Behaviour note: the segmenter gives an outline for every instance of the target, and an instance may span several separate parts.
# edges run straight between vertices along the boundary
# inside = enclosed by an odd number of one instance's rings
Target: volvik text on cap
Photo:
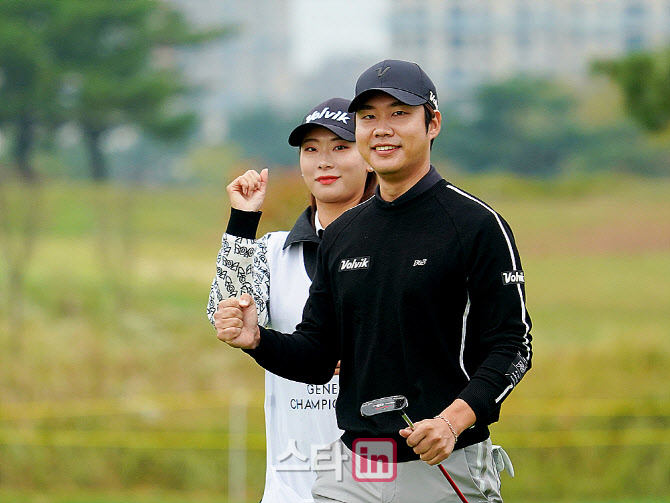
[[[348,110],[353,113],[361,106],[371,91],[382,91],[408,105],[418,105],[427,104],[435,110],[439,109],[436,89],[433,83],[426,73],[416,63],[398,60],[385,60],[368,68],[358,79],[355,90],[355,97],[352,101]]]
[[[353,115],[347,111],[350,101],[342,98],[332,98],[318,105],[308,112],[301,124],[292,131],[289,136],[288,141],[291,146],[300,146],[307,131],[314,126],[321,126],[326,128],[341,138],[347,141],[355,141],[355,127]]]

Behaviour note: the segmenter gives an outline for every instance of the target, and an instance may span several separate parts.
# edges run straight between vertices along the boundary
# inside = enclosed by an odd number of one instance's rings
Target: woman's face
[[[307,187],[317,200],[323,203],[358,204],[363,195],[365,183],[369,166],[361,156],[354,142],[346,141],[324,127],[316,126],[307,132],[303,139],[300,149],[300,167]]]

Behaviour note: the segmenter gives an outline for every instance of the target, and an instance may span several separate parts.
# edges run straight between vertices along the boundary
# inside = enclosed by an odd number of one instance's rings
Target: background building
[[[186,73],[201,90],[198,99],[198,107],[203,118],[203,134],[206,140],[215,141],[227,136],[228,116],[241,110],[258,108],[269,103],[276,103],[280,106],[290,106],[297,94],[294,73],[289,65],[291,35],[288,29],[290,2],[266,0],[246,0],[242,2],[235,0],[166,0],[181,8],[192,22],[200,27],[231,26],[236,32],[231,36],[179,56],[180,63],[185,67]]]
[[[433,76],[443,99],[459,98],[481,83],[506,78],[518,73],[571,80],[584,79],[588,74],[589,62],[594,58],[612,57],[628,52],[666,44],[670,38],[670,2],[665,0],[389,0],[393,15],[389,17],[389,29],[392,39],[391,53],[397,58],[416,60]]]
[[[232,0],[165,0],[178,4],[198,25],[232,24],[239,30],[235,36],[181,58],[194,82],[203,87],[199,100],[206,138],[215,141],[227,135],[227,115],[246,109],[272,106],[275,110],[296,111],[331,96],[351,97],[356,77],[371,64],[384,57],[416,61],[430,74],[437,86],[442,101],[461,100],[482,83],[508,78],[518,73],[576,81],[586,79],[591,59],[617,56],[627,52],[662,46],[670,41],[670,0],[375,0],[374,10],[352,0],[341,0],[335,9],[331,0],[250,0],[243,2]],[[310,40],[324,48],[322,60],[314,61],[307,57]]]

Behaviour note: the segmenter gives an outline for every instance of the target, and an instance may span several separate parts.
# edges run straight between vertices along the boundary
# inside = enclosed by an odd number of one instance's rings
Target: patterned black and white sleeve
[[[267,244],[270,234],[266,234],[259,240],[240,237],[225,233],[222,239],[222,246],[217,256],[216,267],[216,274],[211,286],[207,310],[207,314],[210,321],[214,325],[214,314],[220,301],[229,298],[238,297],[243,293],[248,293],[253,296],[257,306],[260,326],[266,326],[269,321],[268,307],[270,274],[267,259]]]

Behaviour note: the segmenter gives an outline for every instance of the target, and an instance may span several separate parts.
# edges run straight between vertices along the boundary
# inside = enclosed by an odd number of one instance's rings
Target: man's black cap
[[[301,124],[292,131],[288,139],[289,144],[296,147],[301,145],[303,139],[307,131],[314,126],[321,126],[326,128],[341,138],[347,141],[355,141],[355,125],[353,115],[347,111],[351,100],[339,98],[332,98],[318,105],[308,112]]]
[[[385,60],[372,66],[361,74],[356,84],[355,97],[349,106],[349,111],[354,112],[361,106],[371,91],[382,91],[408,105],[420,105],[427,104],[435,110],[439,109],[436,89],[433,83],[426,73],[416,63],[398,60]]]

